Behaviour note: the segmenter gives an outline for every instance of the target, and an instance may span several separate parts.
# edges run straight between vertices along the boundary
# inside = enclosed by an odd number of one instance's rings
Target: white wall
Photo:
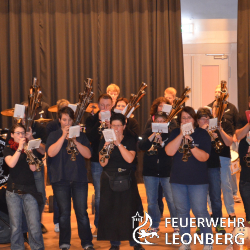
[[[228,56],[228,79],[229,101],[238,107],[237,77],[237,19],[194,19],[190,20],[182,20],[183,24],[189,23],[193,23],[194,28],[193,33],[182,33],[183,42],[184,62],[184,68],[185,84],[193,87],[193,93],[197,93],[197,92],[201,87],[201,82],[194,81],[196,74],[200,74],[200,72],[194,72],[198,67],[194,65],[196,60],[193,59],[197,56],[207,54],[224,54]],[[190,100],[187,104],[190,105],[195,102]],[[195,106],[197,106],[199,102],[196,101]]]

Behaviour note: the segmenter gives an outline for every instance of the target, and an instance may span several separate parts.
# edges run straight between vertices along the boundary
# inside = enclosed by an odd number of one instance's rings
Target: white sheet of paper
[[[112,129],[104,129],[102,133],[103,133],[105,141],[107,142],[114,141],[116,140],[116,136],[114,130]]]
[[[114,112],[117,113],[122,113],[122,110],[116,109],[114,109]]]
[[[166,104],[164,104],[162,108],[162,112],[164,112],[168,114],[170,113],[172,109],[172,105]]]
[[[105,112],[100,112],[101,114],[101,121],[110,120],[111,113],[109,112],[111,111],[103,111]]]
[[[41,143],[41,139],[39,138],[37,139],[31,140],[28,142],[28,146],[27,149],[30,150],[34,149],[39,148],[39,147]]]
[[[187,135],[189,135],[193,133],[194,131],[192,123],[191,122],[189,123],[183,124],[182,127],[182,132],[184,136]]]
[[[217,120],[219,119],[215,118],[211,118],[213,119],[209,119],[209,130],[213,130],[217,128]]]
[[[77,104],[68,104],[68,108],[69,106],[75,113],[77,106]]]
[[[152,127],[152,132],[168,133],[168,124],[166,123],[153,123],[155,122],[151,123]]]
[[[25,110],[25,105],[15,104],[14,114],[13,117],[18,118],[24,118]]]
[[[77,126],[71,126],[69,129],[69,138],[79,137],[80,135],[80,125],[75,125]]]

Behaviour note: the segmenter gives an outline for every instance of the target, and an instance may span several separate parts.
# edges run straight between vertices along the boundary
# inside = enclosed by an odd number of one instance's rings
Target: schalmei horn
[[[91,78],[87,78],[87,79],[88,80],[84,81],[85,87],[85,89],[83,93],[79,93],[79,102],[77,105],[77,106],[74,117],[74,121],[73,125],[78,125],[80,122],[84,114],[94,95],[94,94],[92,91],[92,85],[93,81]],[[80,154],[79,153],[75,144],[72,138],[68,138],[68,144],[66,148],[68,154],[71,154],[71,159],[72,161],[76,161],[76,155]]]

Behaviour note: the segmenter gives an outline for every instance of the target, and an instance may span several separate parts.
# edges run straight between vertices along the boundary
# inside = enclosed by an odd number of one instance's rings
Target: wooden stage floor
[[[59,240],[59,233],[54,233],[53,214],[44,212],[42,220],[48,231],[44,236],[45,249],[54,250],[59,248],[58,244]],[[171,227],[164,228],[166,227],[163,219],[160,224],[160,230],[158,233],[159,237],[158,239],[154,238],[151,242],[157,243],[154,245],[143,245],[146,250],[152,249],[150,250],[165,249],[165,250],[176,249],[176,250],[180,247],[177,245],[165,245],[165,237],[166,233],[168,233],[169,242],[173,241],[172,240],[173,230]],[[77,230],[77,224],[73,208],[72,210],[71,225],[72,229],[71,246],[71,250],[78,250],[82,249],[80,243]],[[93,226],[92,231],[94,231],[94,216],[92,213],[92,208],[91,204],[92,200],[92,195],[94,192],[93,184],[89,184],[88,207],[88,212],[90,220],[91,225]],[[96,238],[93,238],[93,242],[95,249],[100,250],[108,250],[110,247],[110,243],[106,241],[97,241]],[[144,208],[144,211],[147,211],[147,202],[145,188],[143,183],[138,185]],[[243,203],[235,203],[235,209],[237,217],[245,218]],[[122,242],[120,250],[132,249],[128,242]],[[170,217],[169,212],[165,200],[164,201],[164,217]],[[196,245],[192,244],[191,246],[192,250],[200,250],[204,247],[198,244]],[[0,244],[0,249],[5,250],[10,249],[10,244]],[[226,245],[214,245],[214,250],[221,250],[226,248]],[[47,197],[52,194],[51,186],[47,186],[46,189],[47,193]],[[223,217],[227,217],[226,209],[223,203]],[[233,225],[232,227],[226,229],[227,233],[231,233],[233,229]],[[191,234],[195,233],[194,227],[191,231]],[[25,249],[30,249],[27,243]],[[213,233],[215,233],[215,229],[213,229]]]

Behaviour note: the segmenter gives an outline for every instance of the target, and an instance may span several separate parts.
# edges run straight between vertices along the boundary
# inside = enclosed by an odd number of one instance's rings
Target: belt
[[[13,189],[11,192],[19,194],[27,194],[27,193],[21,190],[17,190]]]

